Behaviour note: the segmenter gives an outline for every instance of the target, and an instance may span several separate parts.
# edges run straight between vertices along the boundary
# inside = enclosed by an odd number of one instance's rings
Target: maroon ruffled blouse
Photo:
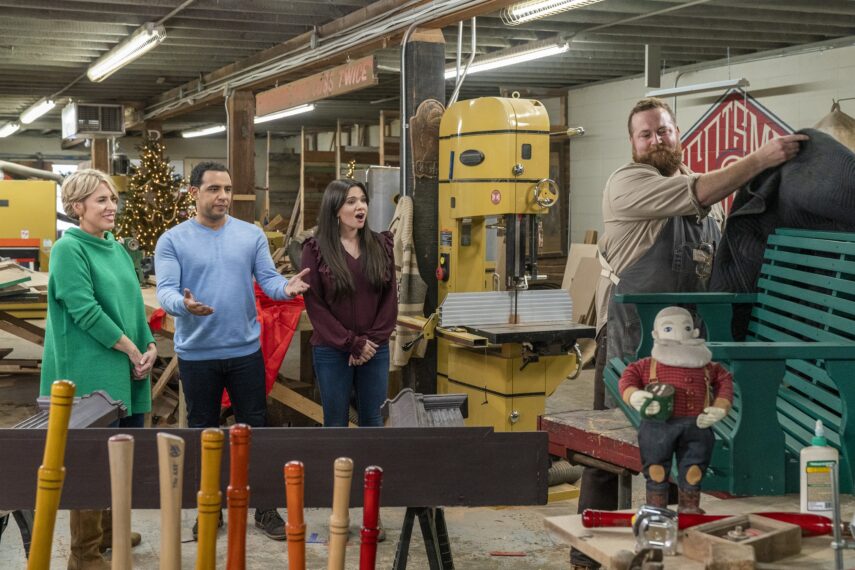
[[[302,268],[311,270],[304,279],[311,287],[304,295],[306,310],[313,327],[311,344],[332,347],[359,357],[367,339],[381,346],[387,344],[396,324],[397,312],[397,286],[395,276],[393,248],[393,236],[390,232],[372,233],[386,251],[389,260],[386,280],[382,289],[378,290],[368,280],[362,268],[362,256],[356,260],[342,247],[342,251],[353,277],[356,292],[350,296],[333,299],[332,276],[330,267],[322,259],[319,246],[314,237],[307,239],[302,251]]]

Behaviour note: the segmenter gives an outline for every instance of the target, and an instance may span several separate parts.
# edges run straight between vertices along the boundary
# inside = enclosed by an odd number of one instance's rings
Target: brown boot
[[[700,490],[685,489],[681,488],[679,490],[679,495],[678,512],[688,514],[705,514],[705,511],[699,507],[700,497]]]
[[[102,535],[101,522],[101,511],[93,510],[71,510],[70,515],[70,533],[71,537],[70,554],[68,564],[68,570],[111,570],[111,565],[102,556],[99,550]]]
[[[99,546],[99,550],[102,554],[112,547],[112,512],[109,508],[102,511],[101,525],[102,529],[102,538]],[[141,537],[140,533],[131,531],[131,548],[138,546],[141,542]]]
[[[656,490],[646,489],[646,504],[655,507],[668,508],[668,490]]]

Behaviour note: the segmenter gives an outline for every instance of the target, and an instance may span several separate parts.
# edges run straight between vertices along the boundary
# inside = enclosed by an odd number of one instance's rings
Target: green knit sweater
[[[70,228],[53,247],[51,254],[48,293],[48,315],[41,375],[40,394],[49,395],[52,382],[58,379],[69,379],[76,384],[76,396],[83,396],[95,390],[105,390],[114,399],[124,401],[130,415],[151,411],[151,379],[133,380],[131,362],[126,354],[112,348],[124,333],[143,353],[154,339],[147,323],[142,296],[130,257],[110,232],[105,232],[105,239],[99,239],[77,228]]]

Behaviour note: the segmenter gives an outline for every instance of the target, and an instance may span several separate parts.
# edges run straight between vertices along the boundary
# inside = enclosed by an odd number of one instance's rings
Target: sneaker
[[[193,541],[198,541],[198,516],[194,524],[192,530]],[[218,530],[224,526],[224,519],[222,509],[219,515],[218,526]]]
[[[286,540],[286,535],[285,522],[275,509],[262,510],[256,509],[255,514],[255,526],[263,531],[266,536],[274,540],[281,541]]]

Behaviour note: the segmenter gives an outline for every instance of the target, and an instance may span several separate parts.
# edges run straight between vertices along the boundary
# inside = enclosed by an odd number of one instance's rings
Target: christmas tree
[[[146,137],[137,148],[140,154],[140,165],[132,169],[125,198],[125,202],[117,223],[117,236],[122,237],[133,237],[137,239],[145,255],[153,255],[157,240],[165,231],[194,215],[194,203],[189,193],[180,191],[183,181],[175,175],[167,157],[164,156],[165,146],[157,139]]]

